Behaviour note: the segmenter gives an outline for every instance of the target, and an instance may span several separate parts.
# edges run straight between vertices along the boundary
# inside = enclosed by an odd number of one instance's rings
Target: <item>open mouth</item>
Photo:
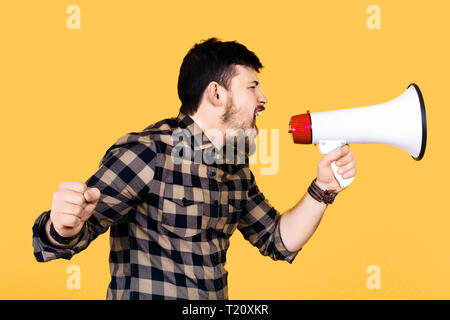
[[[255,116],[260,116],[262,115],[262,111],[266,110],[265,109],[265,107],[263,106],[258,106],[255,110]]]
[[[254,114],[254,118],[253,123],[254,127],[256,130],[256,134],[260,133],[259,132],[259,130],[256,125],[256,116],[260,116],[262,115],[262,111],[266,110],[264,106],[258,106],[255,110]]]

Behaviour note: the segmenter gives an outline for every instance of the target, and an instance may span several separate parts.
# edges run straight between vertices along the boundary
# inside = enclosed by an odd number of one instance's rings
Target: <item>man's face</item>
[[[247,133],[251,132],[249,137],[252,141],[256,136],[258,131],[256,125],[256,118],[264,109],[264,105],[267,101],[260,89],[258,79],[252,68],[246,66],[238,65],[235,68],[235,74],[231,81],[230,88],[227,92],[228,94],[227,103],[222,118],[222,124],[226,129],[228,131],[233,133],[239,130],[247,131]]]

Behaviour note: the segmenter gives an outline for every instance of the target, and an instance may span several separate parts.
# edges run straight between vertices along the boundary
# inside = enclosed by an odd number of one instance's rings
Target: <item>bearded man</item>
[[[41,262],[59,258],[69,259],[84,249],[101,234],[110,229],[110,262],[111,279],[107,292],[107,299],[228,299],[227,273],[225,266],[229,239],[236,229],[263,255],[292,263],[297,254],[315,231],[327,207],[341,189],[331,169],[331,163],[335,160],[343,177],[350,178],[356,174],[354,156],[347,145],[324,156],[318,164],[317,177],[299,202],[290,210],[282,214],[271,205],[259,189],[249,166],[248,156],[252,153],[257,132],[256,119],[263,111],[267,100],[261,91],[256,73],[263,67],[257,56],[237,41],[224,42],[211,38],[192,47],[183,60],[178,78],[178,94],[181,101],[180,111],[177,117],[162,120],[138,132],[132,132],[120,138],[106,152],[97,171],[86,181],[62,182],[53,196],[52,207],[37,218],[33,228],[33,246],[36,259]]]

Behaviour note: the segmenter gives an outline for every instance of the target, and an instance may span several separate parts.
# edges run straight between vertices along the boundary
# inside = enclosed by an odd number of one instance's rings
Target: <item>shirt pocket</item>
[[[187,194],[181,198],[165,196],[162,198],[161,209],[161,226],[168,231],[182,238],[187,238],[192,237],[200,233],[204,229],[208,222],[204,214],[204,206],[205,206],[203,198],[199,199],[198,192],[196,197],[190,196]]]

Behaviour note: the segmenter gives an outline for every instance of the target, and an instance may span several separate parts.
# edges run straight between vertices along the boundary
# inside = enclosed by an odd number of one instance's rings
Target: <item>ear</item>
[[[224,105],[227,100],[227,92],[224,87],[223,87],[218,83],[214,81],[213,81],[211,82],[210,82],[206,89],[204,93],[205,97],[211,105],[220,107],[220,106]]]

